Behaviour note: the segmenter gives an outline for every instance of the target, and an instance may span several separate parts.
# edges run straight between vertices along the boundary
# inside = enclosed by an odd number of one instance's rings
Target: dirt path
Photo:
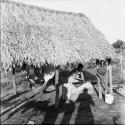
[[[44,84],[43,85],[36,88],[34,87],[32,91],[30,91],[27,89],[22,89],[20,92],[19,90],[17,95],[16,93],[16,95],[11,92],[12,93],[8,92],[7,92],[3,94],[3,98],[1,98],[1,115],[6,113],[7,112],[11,111],[12,112],[13,112],[17,109],[19,108],[27,102],[28,102],[28,100],[44,89],[46,85],[46,83]]]
[[[37,124],[41,124],[45,123],[45,124],[49,123],[54,124],[93,124],[91,123],[98,124],[113,124],[116,122],[118,123],[119,121],[117,119],[120,108],[120,105],[118,104],[122,103],[123,97],[119,96],[119,95],[114,93],[115,97],[114,103],[111,105],[107,105],[103,100],[99,100],[95,91],[94,92],[92,96],[88,95],[84,96],[84,94],[81,94],[78,99],[75,103],[67,104],[66,104],[63,102],[61,102],[58,109],[56,110],[54,109],[55,99],[55,91],[54,91],[50,93],[43,93],[41,90],[40,92],[35,94],[30,94],[32,93],[27,94],[27,99],[25,104],[21,105],[12,111],[12,110],[1,115],[1,120],[2,124],[26,124],[29,120],[33,121]],[[23,98],[21,95],[20,98],[22,97],[23,100]]]
[[[113,104],[109,105],[104,102],[104,99],[100,100],[98,98],[96,91],[91,95],[86,94],[84,93],[80,95],[79,96],[78,100],[74,103],[68,104],[63,103],[65,102],[60,102],[59,108],[56,111],[54,107],[55,101],[55,91],[48,93],[43,92],[42,89],[37,88],[39,89],[34,89],[34,91],[26,91],[22,92],[18,95],[9,97],[2,98],[1,115],[1,123],[4,124],[26,124],[29,120],[33,121],[37,124],[44,124],[42,123],[48,124],[46,123],[55,124],[118,124],[122,121],[119,120],[120,108],[120,107],[123,102],[124,97],[117,93],[114,93],[115,99]],[[93,75],[88,74],[90,73],[89,72],[85,72],[86,76],[84,77],[89,78],[91,77],[91,79],[95,80],[94,72],[93,70]],[[119,79],[115,82],[119,81]]]

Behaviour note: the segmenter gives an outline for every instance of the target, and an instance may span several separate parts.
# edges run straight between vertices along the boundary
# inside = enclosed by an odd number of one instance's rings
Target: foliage
[[[125,42],[122,40],[116,39],[118,40],[111,45],[116,49],[118,53],[124,50],[122,49],[125,49]]]

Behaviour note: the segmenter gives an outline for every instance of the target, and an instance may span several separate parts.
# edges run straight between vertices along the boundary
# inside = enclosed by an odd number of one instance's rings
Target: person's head
[[[106,58],[106,63],[107,65],[111,65],[111,61],[112,62],[111,58]]]
[[[86,88],[84,88],[83,91],[84,94],[87,94],[88,93],[88,89]]]
[[[78,66],[78,71],[82,71],[83,67],[84,66],[80,63]]]
[[[101,61],[98,59],[96,59],[96,66],[100,66],[101,65]]]
[[[98,59],[96,59],[96,66],[97,68],[100,67],[100,60]]]

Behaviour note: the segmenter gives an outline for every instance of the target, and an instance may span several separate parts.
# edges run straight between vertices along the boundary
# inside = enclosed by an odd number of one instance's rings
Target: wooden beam
[[[99,99],[102,99],[102,90],[100,77],[98,73],[96,73],[97,77],[98,82],[97,80],[97,82],[99,94]]]
[[[57,109],[59,105],[59,91],[60,93],[59,88],[59,67],[56,67],[55,72],[55,81],[56,91],[55,104],[55,109]]]
[[[18,94],[17,93],[16,81],[15,70],[15,65],[13,63],[12,68],[12,82],[14,90],[14,94]]]
[[[106,66],[106,70],[105,81],[105,96],[107,94],[108,90],[108,77],[109,71],[108,73],[108,68]]]
[[[110,90],[110,94],[113,94],[113,90],[112,79],[112,65],[110,65],[108,66],[109,74],[109,80]]]
[[[121,74],[121,78],[124,79],[123,72],[123,56],[121,52],[120,59],[120,66]]]

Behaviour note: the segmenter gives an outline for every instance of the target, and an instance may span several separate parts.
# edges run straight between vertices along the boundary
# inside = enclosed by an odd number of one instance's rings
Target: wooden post
[[[57,109],[59,105],[59,67],[56,67],[55,74],[55,81],[56,91],[55,104],[55,109]]]
[[[12,65],[12,82],[14,89],[14,94],[18,94],[17,93],[16,80],[15,73],[15,65]]]
[[[112,65],[110,65],[108,66],[109,74],[109,82],[110,90],[110,94],[113,94],[113,90],[112,79]]]
[[[102,99],[102,91],[101,82],[100,75],[97,73],[99,72],[96,72],[96,77],[97,75],[97,81],[98,89],[99,99]],[[98,68],[100,67],[98,65],[96,70],[97,71]]]
[[[99,99],[102,99],[102,90],[100,77],[99,77],[97,73],[97,77],[98,83],[97,81],[99,94]]]
[[[105,96],[107,94],[108,88],[108,74],[109,74],[107,66],[106,65],[106,69],[105,82]]]
[[[124,79],[123,76],[124,78],[123,73],[123,55],[121,53],[120,58],[120,66],[121,74],[121,78]]]

